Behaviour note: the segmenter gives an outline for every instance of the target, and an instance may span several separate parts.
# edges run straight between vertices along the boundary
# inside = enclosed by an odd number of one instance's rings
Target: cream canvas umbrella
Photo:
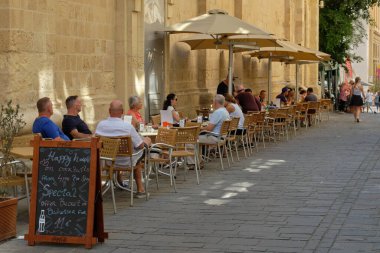
[[[261,48],[257,51],[250,54],[252,57],[256,57],[260,59],[264,58],[268,58],[268,100],[271,101],[271,86],[272,78],[271,69],[272,61],[277,61],[284,62],[290,64],[296,64],[296,90],[298,85],[298,72],[300,64],[308,64],[315,63],[329,59],[329,55],[325,53],[307,48],[286,40],[278,40],[277,42],[282,46],[281,48],[275,47]]]
[[[249,36],[266,36],[270,37],[270,34],[242,20],[232,16],[229,16],[227,12],[222,10],[211,10],[206,14],[202,15],[171,25],[163,30],[170,33],[198,33],[210,36],[208,46],[195,40],[193,41],[193,45],[189,44],[192,48],[197,49],[215,48],[217,43],[221,44],[219,48],[224,48],[229,50],[229,66],[228,70],[229,82],[229,93],[232,93],[232,76],[233,56],[234,46],[236,49],[238,43],[249,43]],[[235,36],[237,35],[246,36],[238,41],[233,42],[225,37]],[[244,47],[242,44],[240,48]]]
[[[276,46],[280,47],[282,46],[277,43],[275,38],[269,35],[235,35],[219,37],[220,38],[216,39],[210,35],[204,34],[197,34],[180,41],[187,43],[191,48],[191,50],[208,49],[224,49],[228,50],[230,44],[234,45],[233,52],[258,50],[261,47],[272,47]]]

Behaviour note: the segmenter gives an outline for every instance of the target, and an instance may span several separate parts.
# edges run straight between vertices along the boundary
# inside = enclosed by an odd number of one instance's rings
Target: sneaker
[[[130,188],[129,185],[129,180],[123,180],[121,184],[122,187],[126,188]]]
[[[138,199],[145,198],[146,198],[147,194],[149,198],[150,194],[148,192],[148,194],[145,192],[137,192],[134,197]]]

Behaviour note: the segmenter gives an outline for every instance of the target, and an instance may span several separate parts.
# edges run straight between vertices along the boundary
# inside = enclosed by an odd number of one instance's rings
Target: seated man
[[[123,136],[131,136],[131,137],[135,151],[143,148],[145,143],[148,147],[151,143],[151,140],[147,137],[143,138],[138,134],[133,126],[129,123],[123,121],[121,117],[124,113],[122,101],[118,100],[113,100],[110,105],[109,112],[110,117],[106,119],[101,121],[97,126],[95,133],[97,135],[108,137]],[[145,197],[144,188],[142,182],[142,166],[143,166],[140,162],[143,158],[143,153],[139,156],[133,156],[132,163],[134,167],[135,173],[134,172],[137,188],[137,192],[136,197],[141,198]],[[121,166],[130,166],[130,162],[128,158],[124,157],[117,157],[115,164]],[[121,176],[119,173],[118,178],[119,183],[122,184],[121,180]]]
[[[241,107],[244,114],[247,114],[248,111],[260,111],[261,109],[261,104],[258,98],[256,98],[253,94],[249,92],[245,92],[245,89],[243,85],[239,85],[238,89],[238,93],[236,97],[235,98],[237,102]]]
[[[67,113],[68,114],[64,115],[64,118],[62,122],[62,129],[63,131],[71,140],[75,138],[88,138],[92,136],[92,132],[89,129],[86,123],[80,118],[79,113],[81,110],[81,101],[79,97],[77,96],[69,96],[66,100]]]
[[[70,140],[62,131],[50,118],[53,114],[53,109],[51,100],[47,97],[46,97],[39,99],[37,102],[37,107],[39,115],[35,120],[33,124],[32,131],[34,133],[40,133],[43,138],[50,138],[54,140],[58,140],[61,141],[66,140]]]
[[[201,127],[201,131],[213,132],[212,133],[202,134],[199,137],[199,143],[202,144],[213,144],[217,142],[218,140],[216,136],[218,136],[220,132],[221,127],[224,121],[230,119],[229,114],[225,107],[224,106],[225,100],[224,96],[217,94],[219,95],[216,95],[213,101],[213,105],[214,111],[210,116],[209,120],[209,124],[205,127]]]
[[[308,89],[307,87],[307,94],[304,100],[306,102],[312,101],[314,102],[318,101],[318,100],[317,96],[313,93],[313,88],[309,87]],[[308,109],[308,116],[309,126],[311,126],[311,115],[316,113],[316,110],[314,109]]]
[[[283,87],[285,88],[282,88],[282,90],[281,94],[277,95],[276,98],[281,100],[280,101],[282,106],[288,106],[290,104],[288,100],[287,100],[289,89],[287,87]]]
[[[313,88],[309,87],[308,89],[307,87],[307,94],[304,100],[305,102],[312,101],[318,101],[318,100],[317,96],[313,93]]]

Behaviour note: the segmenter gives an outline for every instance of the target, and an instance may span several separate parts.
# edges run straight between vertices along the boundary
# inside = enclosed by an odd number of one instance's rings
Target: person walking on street
[[[356,76],[354,85],[352,87],[352,95],[350,105],[352,109],[351,111],[352,111],[354,116],[355,122],[359,123],[360,122],[360,118],[361,108],[363,105],[363,98],[361,97],[365,97],[363,87],[361,84],[361,78]]]
[[[380,92],[376,92],[375,101],[376,111],[373,113],[377,113],[379,112],[380,100]]]
[[[369,113],[369,109],[372,113],[374,112],[371,107],[373,102],[373,94],[370,89],[368,89],[365,100],[366,100],[365,104],[366,110],[367,108],[367,113]]]

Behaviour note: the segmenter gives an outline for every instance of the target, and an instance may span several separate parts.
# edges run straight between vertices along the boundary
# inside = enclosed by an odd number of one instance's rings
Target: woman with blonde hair
[[[237,103],[236,102],[235,98],[230,94],[225,94],[225,107],[229,114],[231,118],[235,117],[236,118],[240,118],[239,121],[238,128],[236,133],[237,135],[241,135],[244,130],[244,115],[241,109]]]
[[[363,87],[361,84],[361,80],[360,76],[355,78],[355,82],[352,86],[352,93],[350,105],[352,109],[351,110],[353,113],[355,120],[355,122],[360,122],[360,118],[361,108],[363,105],[363,97],[365,97]]]

